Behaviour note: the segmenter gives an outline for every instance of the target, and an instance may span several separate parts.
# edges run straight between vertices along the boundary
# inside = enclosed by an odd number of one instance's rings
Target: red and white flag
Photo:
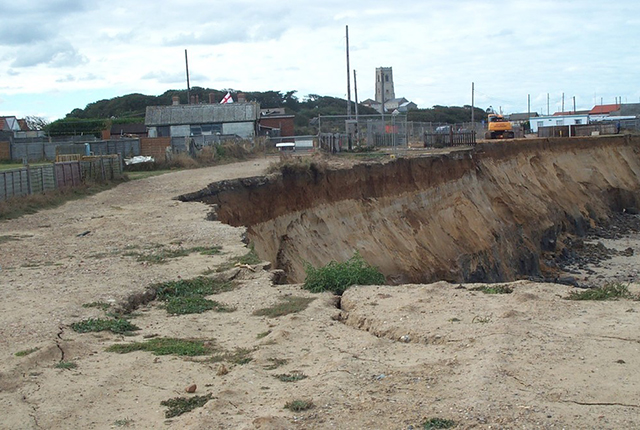
[[[220,104],[233,103],[233,99],[229,91],[221,101]]]

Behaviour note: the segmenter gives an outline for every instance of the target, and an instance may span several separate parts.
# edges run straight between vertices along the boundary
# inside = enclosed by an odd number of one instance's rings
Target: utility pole
[[[575,115],[576,111],[576,99],[574,95],[573,97],[573,112]]]
[[[358,103],[357,82],[357,77],[355,68],[353,72],[354,86],[355,108],[356,133],[356,141],[359,146],[359,138],[358,107]]]
[[[185,49],[185,60],[186,68],[187,88],[187,104],[190,104],[190,90],[189,73],[188,62],[187,49]]]
[[[549,93],[547,93],[547,116],[551,115],[550,114],[550,110],[549,106],[550,100]]]
[[[346,25],[346,54],[347,76],[347,102],[348,100],[347,109],[347,113],[348,119],[351,119],[351,99],[350,78],[350,74],[349,51],[349,40],[348,25]]]
[[[472,129],[475,130],[474,111],[474,82],[472,82],[472,95],[471,100],[472,98],[471,111],[471,117]]]
[[[564,112],[565,110],[564,107],[564,91],[562,94],[561,112],[565,113]]]

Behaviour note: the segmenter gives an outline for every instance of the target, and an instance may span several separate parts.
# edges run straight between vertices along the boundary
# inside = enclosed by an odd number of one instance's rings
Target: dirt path
[[[640,365],[638,325],[640,302],[624,301],[598,303],[565,301],[569,286],[515,282],[513,294],[487,295],[467,287],[445,284],[353,288],[344,295],[340,310],[331,294],[311,295],[295,285],[273,285],[269,271],[234,269],[236,289],[217,295],[215,300],[234,308],[235,312],[171,316],[155,302],[140,308],[132,321],[142,329],[132,337],[103,333],[78,334],[69,327],[73,322],[105,315],[101,310],[81,306],[93,302],[118,302],[156,282],[192,278],[248,251],[242,241],[244,230],[205,220],[207,206],[175,201],[174,196],[199,189],[214,181],[260,174],[270,161],[258,160],[232,165],[174,173],[128,183],[98,195],[0,225],[0,391],[1,429],[113,428],[318,429],[417,429],[430,418],[451,419],[461,428],[634,428],[640,421],[640,374],[634,371]],[[104,351],[115,343],[147,340],[155,336],[206,339],[230,354],[221,362],[137,352],[122,355]],[[136,254],[197,246],[222,248],[222,255],[201,255],[195,252],[160,265],[138,261]],[[161,402],[175,397],[211,394],[212,398],[204,407],[168,420]],[[276,318],[254,316],[253,312],[294,296],[315,298],[305,311]],[[301,413],[284,409],[285,403],[298,399],[313,400],[314,407]],[[297,382],[281,382],[276,376],[302,374],[307,377]],[[636,259],[625,261],[619,272],[638,268]],[[195,394],[184,393],[185,386],[198,384]],[[71,369],[57,368],[61,362],[78,366]],[[39,348],[24,357],[14,353]],[[238,353],[252,359],[242,365]]]

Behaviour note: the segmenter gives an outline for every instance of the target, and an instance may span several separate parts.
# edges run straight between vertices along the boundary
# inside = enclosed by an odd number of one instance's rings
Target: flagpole
[[[187,88],[187,104],[190,104],[190,90],[189,73],[188,62],[187,49],[185,49],[185,60],[186,68]]]

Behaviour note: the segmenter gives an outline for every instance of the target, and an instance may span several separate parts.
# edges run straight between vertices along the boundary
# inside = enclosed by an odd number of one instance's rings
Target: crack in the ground
[[[572,403],[585,406],[616,406],[636,408],[640,408],[640,405],[631,404],[627,404],[615,402],[583,402],[572,400],[560,400],[563,402],[568,403]]]
[[[56,345],[59,350],[61,353],[61,357],[60,362],[63,362],[65,358],[65,352],[61,345],[62,337],[63,331],[64,333],[64,329],[61,325],[57,334],[57,336]]]

